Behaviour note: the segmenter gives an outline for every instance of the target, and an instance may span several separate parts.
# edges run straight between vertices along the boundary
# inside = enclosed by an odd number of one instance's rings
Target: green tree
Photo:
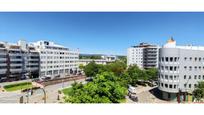
[[[194,98],[198,101],[202,101],[200,100],[204,98],[204,82],[202,81],[201,83],[200,81],[193,92],[193,94]]]
[[[105,66],[107,71],[111,71],[112,72],[116,75],[118,76],[122,75],[122,72],[123,74],[126,69],[126,64],[120,61],[116,61],[114,62],[109,64]]]
[[[148,80],[148,76],[145,71],[146,70],[142,70],[136,65],[132,65],[128,67],[127,71],[128,77],[129,75],[129,80],[128,80],[131,85],[136,86],[136,84],[141,83],[144,81]]]
[[[94,78],[93,82],[90,82],[82,86],[78,84],[74,84],[72,88],[72,93],[68,96],[65,99],[66,102],[75,103],[120,103],[122,99],[123,101],[125,98],[126,93],[127,95],[127,88],[123,87],[117,80],[117,77],[111,72],[103,72],[103,73],[96,75],[98,76]]]
[[[82,64],[80,64],[79,67],[80,70],[83,70],[84,69],[84,65]]]
[[[100,66],[93,61],[91,62],[87,65],[84,67],[84,71],[87,77],[95,77],[97,73],[98,75],[100,68]]]
[[[158,79],[158,69],[154,68],[150,68],[146,70],[146,72],[148,76],[148,80],[153,81]]]

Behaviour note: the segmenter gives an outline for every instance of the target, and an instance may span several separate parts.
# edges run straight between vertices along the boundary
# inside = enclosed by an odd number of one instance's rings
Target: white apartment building
[[[0,82],[9,81],[19,80],[24,79],[27,77],[37,78],[39,75],[39,53],[37,52],[36,51],[34,47],[29,45],[24,41],[20,40],[17,44],[14,44],[5,42],[1,42],[0,45]]]
[[[147,68],[156,68],[158,67],[159,51],[159,46],[155,45],[153,45],[145,43],[141,43],[137,46],[133,46],[129,48],[128,47],[127,54],[127,63],[128,67],[130,65],[136,65],[140,68],[142,69]]]
[[[32,44],[36,47],[36,49],[40,54],[40,76],[43,77],[45,76],[50,77],[63,77],[70,74],[75,74],[79,71],[78,70],[79,50],[70,50],[70,49],[60,45],[58,45],[52,42],[46,41],[39,41],[37,42]]]

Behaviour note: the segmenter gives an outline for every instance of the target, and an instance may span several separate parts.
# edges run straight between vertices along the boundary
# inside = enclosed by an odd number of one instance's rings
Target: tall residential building
[[[158,67],[159,51],[159,46],[155,45],[153,45],[145,43],[140,43],[139,45],[130,47],[129,49],[128,47],[127,54],[127,63],[128,67],[130,65],[134,65],[134,64],[138,66],[138,67],[143,69],[146,68],[156,68]]]
[[[79,54],[79,50],[70,50],[70,49],[60,45],[58,45],[52,42],[46,41],[39,41],[37,42],[32,44],[36,47],[37,50],[40,54],[40,62],[41,66],[40,67],[40,76],[42,77],[46,76],[51,77],[63,77],[70,74],[74,74],[78,72],[78,66]]]
[[[37,78],[39,75],[39,65],[40,67],[39,60],[40,60],[38,51],[37,53],[34,47],[29,45],[24,41],[19,41],[17,44],[13,44],[1,42],[0,45],[0,82],[7,81],[11,81],[24,79],[27,77]]]
[[[159,75],[158,79],[159,83],[159,88],[162,92],[162,95],[163,99],[170,100],[175,100],[177,99],[178,101],[187,100],[186,96],[187,92],[190,95],[196,86],[197,86],[198,82],[204,80],[204,47],[188,45],[189,46],[178,46],[176,45],[176,41],[171,38],[167,42],[160,50],[159,63]]]

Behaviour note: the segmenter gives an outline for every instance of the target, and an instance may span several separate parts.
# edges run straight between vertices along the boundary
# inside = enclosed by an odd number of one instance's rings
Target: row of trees
[[[130,66],[127,69],[126,63],[123,62],[125,61],[116,61],[116,62],[105,65],[101,65],[97,64],[94,62],[89,63],[86,67],[80,66],[80,69],[83,69],[87,77],[92,77],[93,81],[88,83],[84,85],[75,83],[72,87],[71,92],[65,99],[66,102],[77,103],[119,103],[125,100],[125,96],[127,95],[127,91],[128,85],[132,85],[134,86],[141,82],[146,81],[151,81],[156,79],[157,73],[157,69],[152,68],[152,69],[143,70],[139,69],[136,65]]]

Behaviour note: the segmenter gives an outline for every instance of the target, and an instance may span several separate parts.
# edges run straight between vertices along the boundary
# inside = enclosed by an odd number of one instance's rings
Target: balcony
[[[18,64],[14,63],[11,63],[10,66],[13,67],[18,66],[22,66],[22,63]]]
[[[10,69],[10,70],[11,73],[20,72],[18,73],[22,72],[22,68],[18,68],[20,69]]]
[[[36,71],[40,69],[37,67],[32,67],[30,68],[25,69],[29,72],[30,71]]]
[[[0,61],[6,61],[8,59],[4,58],[0,58]]]
[[[0,63],[0,66],[7,66],[7,63]]]
[[[0,73],[3,74],[5,74],[7,70],[6,68],[4,69],[0,69]]]
[[[10,61],[22,61],[22,59],[12,58],[11,57]]]

